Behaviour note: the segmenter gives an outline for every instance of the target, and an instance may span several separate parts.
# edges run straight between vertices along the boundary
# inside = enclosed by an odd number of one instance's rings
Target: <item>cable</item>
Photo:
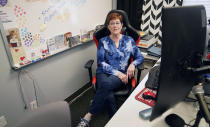
[[[39,105],[37,93],[36,84],[35,86],[35,81],[33,79],[33,84],[35,97],[37,104],[38,107]]]
[[[38,97],[37,94],[38,96],[37,92],[37,88],[36,87],[37,83],[33,77],[33,76],[28,70],[24,70],[24,71],[26,74],[33,82],[34,93],[36,102],[37,102],[37,106],[39,107]]]
[[[28,109],[28,101],[27,101],[25,92],[23,86],[22,79],[21,76],[22,78],[21,74],[24,73],[25,74],[32,80],[33,84],[34,94],[37,105],[39,108],[39,104],[37,90],[36,86],[37,84],[32,75],[28,70],[20,70],[18,74],[18,81],[20,86],[20,90],[21,96],[23,100],[24,105],[24,109]]]
[[[24,109],[28,109],[27,99],[24,97],[26,97],[23,86],[22,87],[21,78],[21,74],[22,70],[21,69],[18,73],[18,82],[20,86],[20,91],[21,95],[24,105]]]
[[[192,98],[186,97],[184,100],[184,101],[189,102],[197,102],[199,100]],[[207,105],[210,105],[210,103],[208,103],[206,102]]]
[[[184,101],[189,102],[197,102],[198,100],[193,98],[187,97],[184,99]]]
[[[192,125],[188,124],[184,124],[188,127],[192,127]]]
[[[186,127],[192,127],[192,125],[190,125],[192,121],[195,121],[195,119],[192,119],[191,122],[190,120],[188,124],[184,124],[188,126]]]

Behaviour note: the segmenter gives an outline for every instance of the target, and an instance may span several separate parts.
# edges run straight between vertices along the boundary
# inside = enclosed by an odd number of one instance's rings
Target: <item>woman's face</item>
[[[119,19],[112,19],[114,20],[110,20],[108,27],[108,28],[112,35],[113,34],[115,35],[120,34],[122,27],[123,24],[121,23]]]

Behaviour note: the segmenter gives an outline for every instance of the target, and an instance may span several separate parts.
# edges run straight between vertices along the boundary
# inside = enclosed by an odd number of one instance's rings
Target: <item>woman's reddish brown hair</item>
[[[119,19],[122,24],[122,22],[123,20],[121,15],[118,13],[112,13],[108,15],[106,20],[107,26],[111,20]]]

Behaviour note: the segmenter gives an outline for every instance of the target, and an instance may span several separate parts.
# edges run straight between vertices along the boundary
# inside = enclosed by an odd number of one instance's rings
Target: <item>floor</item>
[[[83,116],[87,113],[92,99],[93,99],[94,95],[94,91],[92,87],[90,87],[87,89],[72,101],[70,103],[69,101],[71,111],[72,119],[72,126],[75,127]],[[93,117],[90,123],[90,127],[104,127],[109,120],[108,114],[106,110],[103,110],[101,113],[96,116]],[[147,61],[145,60],[144,64],[145,68],[142,73],[140,80],[141,81],[146,74],[147,74],[150,69],[154,64],[154,62],[152,61]],[[126,99],[125,97],[123,98],[117,99],[117,103],[118,107],[120,107]]]

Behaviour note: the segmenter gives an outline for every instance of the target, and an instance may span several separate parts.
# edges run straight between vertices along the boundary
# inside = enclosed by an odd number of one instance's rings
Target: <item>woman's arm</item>
[[[129,66],[127,70],[127,76],[130,78],[134,76],[135,67],[142,63],[144,59],[144,58],[140,52],[140,51],[136,45],[133,39],[132,40],[132,46],[133,48],[132,55],[134,59],[134,60]]]
[[[133,50],[132,55],[134,59],[134,61],[132,63],[135,67],[142,63],[144,59],[144,58],[141,53],[139,49],[135,43],[133,39],[132,44]]]

